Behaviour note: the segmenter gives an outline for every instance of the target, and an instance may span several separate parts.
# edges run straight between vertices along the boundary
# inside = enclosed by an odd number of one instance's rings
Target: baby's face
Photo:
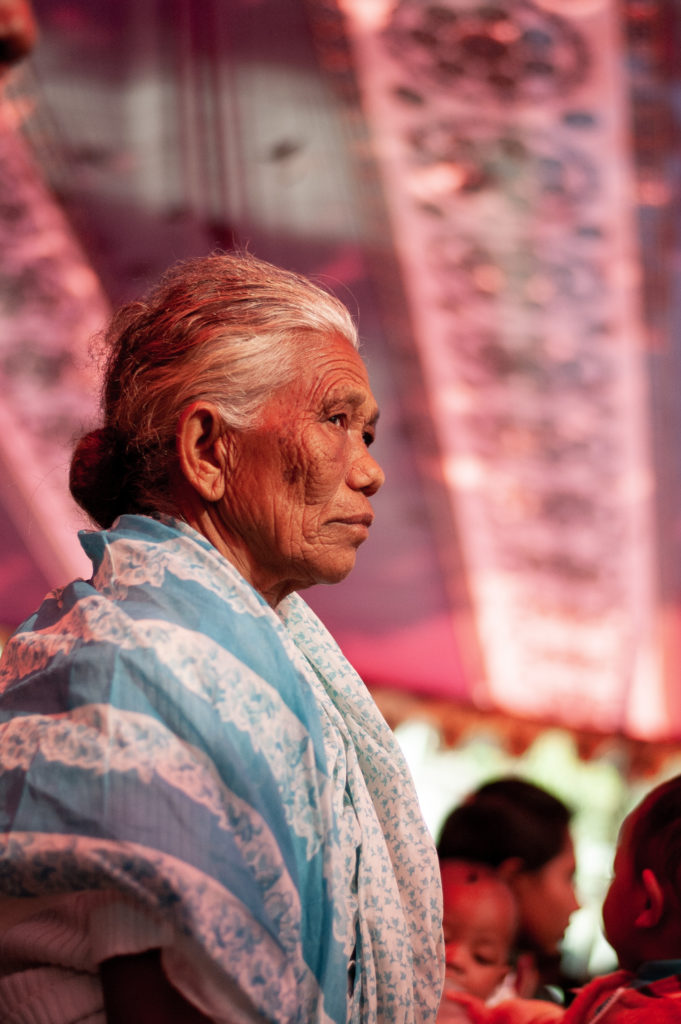
[[[508,972],[511,949],[516,927],[516,911],[513,898],[505,884],[484,870],[457,861],[441,862],[444,910],[443,923],[445,946],[446,973],[445,988],[462,991],[484,1000],[488,999]]]

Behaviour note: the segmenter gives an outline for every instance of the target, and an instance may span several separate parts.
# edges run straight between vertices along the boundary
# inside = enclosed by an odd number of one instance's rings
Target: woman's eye
[[[348,414],[344,413],[335,413],[337,414],[332,414],[327,417],[328,422],[334,425],[338,425],[344,429],[348,429],[350,425]],[[368,447],[375,441],[375,432],[370,429],[362,432],[362,439],[365,446]]]

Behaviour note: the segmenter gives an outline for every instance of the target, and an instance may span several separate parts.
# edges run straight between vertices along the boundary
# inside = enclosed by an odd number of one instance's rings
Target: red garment
[[[566,1011],[563,1020],[563,1024],[666,1024],[670,1022],[681,1024],[681,976],[673,975],[654,981],[643,983],[628,971],[620,970],[594,980],[582,988],[574,1001]]]

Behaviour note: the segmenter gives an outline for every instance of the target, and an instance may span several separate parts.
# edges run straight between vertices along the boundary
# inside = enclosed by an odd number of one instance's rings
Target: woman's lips
[[[360,525],[364,526],[368,529],[371,525],[373,521],[373,515],[368,515],[361,515],[345,518],[339,521],[349,525]]]
[[[374,518],[373,513],[364,513],[355,515],[339,517],[330,520],[329,525],[345,527],[350,528],[355,536],[359,536],[362,541],[366,539]]]

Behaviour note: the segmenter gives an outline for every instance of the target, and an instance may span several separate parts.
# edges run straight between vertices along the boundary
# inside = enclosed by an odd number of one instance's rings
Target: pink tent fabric
[[[649,7],[627,14],[615,0],[518,0],[493,9],[472,0],[327,0],[288,5],[236,2],[227,20],[214,2],[177,1],[177,19],[160,21],[154,3],[127,0],[106,16],[82,0],[64,8],[36,0],[41,45],[6,83],[0,106],[0,518],[0,620],[9,628],[30,611],[44,590],[84,571],[73,535],[80,522],[65,491],[70,440],[96,416],[96,383],[88,362],[89,344],[113,303],[137,293],[169,260],[224,244],[248,244],[257,254],[321,277],[357,311],[367,362],[383,412],[377,450],[389,480],[376,502],[377,523],[349,581],[306,595],[375,692],[400,692],[464,714],[524,723],[559,723],[583,737],[604,734],[673,745],[681,736],[677,678],[681,595],[680,466],[673,453],[681,414],[674,323],[676,250],[668,226],[680,202],[673,188],[675,64],[667,52],[679,33],[678,16]]]

